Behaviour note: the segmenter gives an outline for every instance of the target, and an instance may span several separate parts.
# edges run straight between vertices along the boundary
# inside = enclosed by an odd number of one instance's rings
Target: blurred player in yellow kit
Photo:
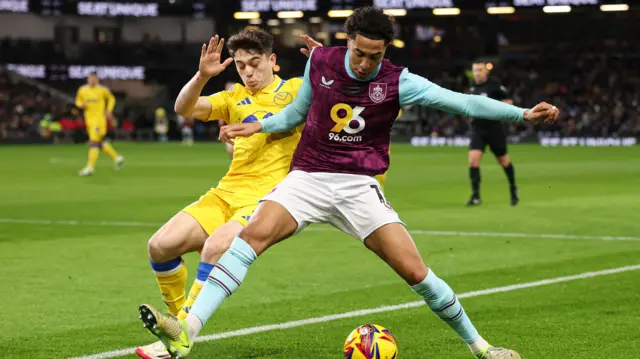
[[[228,248],[233,239],[247,223],[259,201],[288,174],[292,157],[300,139],[302,126],[287,133],[275,134],[260,134],[246,138],[238,138],[234,143],[232,161],[228,171],[215,188],[211,189],[197,201],[180,211],[155,233],[149,241],[148,250],[151,265],[169,312],[181,319],[185,318],[190,308],[218,259]],[[221,61],[224,40],[214,36],[207,45],[203,45],[198,72],[183,88],[175,102],[175,111],[184,116],[205,121],[222,120],[227,124],[259,121],[276,113],[294,100],[303,78],[296,78],[286,81],[273,74],[273,69],[276,64],[276,55],[272,52],[273,38],[269,33],[258,29],[246,29],[228,39],[228,47],[231,58]],[[236,84],[211,96],[199,96],[209,79],[219,74],[234,61],[243,84]],[[187,270],[181,256],[186,253],[201,250],[201,259],[196,278],[187,296],[185,290]],[[136,354],[144,359],[170,357],[160,341],[136,349]]]
[[[115,105],[115,98],[109,89],[99,84],[99,78],[95,72],[88,75],[87,84],[79,87],[76,97],[76,106],[84,110],[84,118],[86,127],[90,142],[90,146],[87,165],[78,174],[82,176],[88,176],[94,173],[95,164],[98,158],[100,149],[106,154],[114,160],[117,171],[124,165],[124,158],[117,153],[110,143],[104,140],[107,130],[107,121],[112,119],[112,112]]]

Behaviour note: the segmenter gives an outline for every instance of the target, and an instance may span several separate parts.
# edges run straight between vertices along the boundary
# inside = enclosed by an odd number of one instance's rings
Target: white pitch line
[[[288,329],[303,326],[349,318],[364,316],[372,314],[395,311],[403,309],[414,308],[422,306],[426,303],[422,301],[415,301],[402,304],[360,310],[325,316],[281,323],[247,328],[226,332],[202,336],[197,338],[195,342],[208,342],[222,339],[278,330]],[[631,271],[640,270],[640,264],[598,271],[586,272],[575,275],[546,279],[538,281],[523,283],[468,292],[458,295],[459,298],[469,298],[499,293],[509,292],[528,288],[537,287],[558,283]],[[104,352],[85,356],[69,358],[72,359],[101,359],[119,357],[136,353],[134,348],[128,348],[114,351]]]
[[[26,224],[47,225],[59,225],[82,226],[104,226],[127,227],[160,227],[163,223],[138,222],[130,221],[92,221],[70,220],[53,220],[29,218],[0,218],[0,223]]]
[[[545,239],[592,240],[633,241],[640,241],[640,237],[620,236],[600,236],[557,234],[529,233],[482,232],[470,231],[450,231],[410,229],[409,233],[416,235],[441,236],[461,236],[484,237],[536,238]],[[129,221],[92,221],[70,220],[56,220],[29,218],[0,218],[0,223],[51,225],[95,226],[135,227],[153,227],[158,228],[164,224],[162,223]],[[336,231],[338,230],[328,227],[309,227],[304,231]]]

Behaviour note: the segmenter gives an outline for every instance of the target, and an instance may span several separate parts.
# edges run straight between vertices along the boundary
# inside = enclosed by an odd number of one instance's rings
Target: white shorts
[[[328,223],[348,234],[363,241],[373,232],[384,225],[391,223],[402,223],[398,215],[386,199],[375,178],[364,175],[344,174],[320,172],[309,173],[301,171],[293,171],[267,195],[261,201],[267,200],[276,202],[284,206],[297,222],[298,226],[297,233],[311,223]]]

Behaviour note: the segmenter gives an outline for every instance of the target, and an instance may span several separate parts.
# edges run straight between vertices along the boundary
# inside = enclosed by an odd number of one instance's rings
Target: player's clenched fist
[[[210,39],[209,44],[203,44],[201,52],[199,67],[200,75],[206,78],[210,78],[216,76],[229,66],[233,62],[233,58],[228,58],[221,63],[221,56],[224,43],[224,39],[219,39],[219,35],[216,35]]]
[[[559,115],[559,111],[556,107],[549,104],[545,102],[541,102],[531,109],[524,112],[524,119],[534,123],[538,123],[542,121],[545,123],[555,123],[557,120]]]
[[[258,122],[252,122],[254,123],[231,124],[220,128],[219,140],[227,143],[234,144],[233,139],[237,137],[248,137],[254,134],[259,133],[262,129],[262,125]]]

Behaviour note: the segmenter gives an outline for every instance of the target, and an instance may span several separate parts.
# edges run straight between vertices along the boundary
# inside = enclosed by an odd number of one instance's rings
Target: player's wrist
[[[203,75],[199,70],[194,77],[197,83],[205,84],[214,76],[209,76]]]

